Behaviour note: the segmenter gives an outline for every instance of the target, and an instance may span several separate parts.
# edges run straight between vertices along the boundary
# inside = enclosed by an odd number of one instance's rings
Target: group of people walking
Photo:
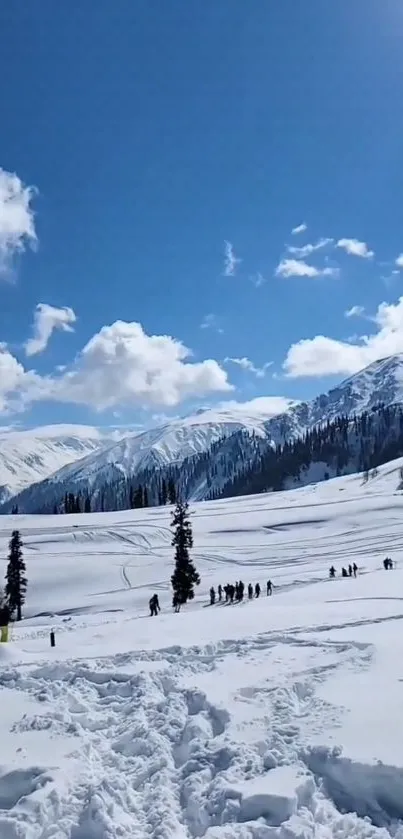
[[[225,599],[226,603],[242,602],[244,600],[245,592],[245,585],[242,581],[238,581],[234,584],[227,584],[223,587],[220,583],[217,588],[217,595],[214,587],[212,586],[210,590],[210,605],[214,605],[216,601],[221,602]],[[250,582],[247,587],[247,591],[248,599],[259,598],[261,593],[261,587],[258,581],[254,586]],[[269,597],[273,592],[273,585],[270,579],[268,580],[266,586],[266,592]]]
[[[342,567],[341,572],[341,576],[345,578],[348,577],[357,577],[358,567],[354,561],[353,565],[349,564],[348,568]],[[329,570],[329,574],[330,578],[335,578],[337,572],[333,565]]]

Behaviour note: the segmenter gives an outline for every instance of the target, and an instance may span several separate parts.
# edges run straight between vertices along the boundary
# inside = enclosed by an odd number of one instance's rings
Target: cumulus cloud
[[[403,253],[401,253],[397,258],[395,262],[395,263],[398,268],[403,268]]]
[[[0,412],[2,415],[22,411],[34,398],[41,398],[46,392],[48,385],[48,381],[46,377],[41,377],[33,371],[26,371],[23,366],[9,351],[6,344],[0,342]]]
[[[381,303],[372,319],[377,329],[376,334],[359,336],[353,343],[318,335],[311,339],[304,339],[292,345],[289,350],[283,365],[283,369],[289,377],[295,377],[353,374],[375,361],[403,351],[403,296],[395,304]]]
[[[44,351],[54,330],[58,329],[63,331],[72,332],[73,330],[72,324],[76,323],[76,316],[72,308],[66,307],[59,308],[46,304],[41,303],[37,305],[34,315],[33,337],[27,340],[25,344],[25,351],[28,357]]]
[[[300,247],[288,245],[287,248],[288,252],[292,254],[298,258],[305,258],[315,252],[328,246],[333,243],[334,240],[331,238],[326,238],[324,237],[319,239],[316,243],[309,243],[305,245]]]
[[[268,368],[272,366],[273,362],[269,362],[265,363],[261,368],[257,367],[251,360],[246,357],[226,357],[223,363],[230,363],[234,364],[238,366],[242,369],[250,372],[260,378],[264,377]]]
[[[360,305],[354,305],[354,306],[344,312],[346,318],[357,317],[364,315],[365,311],[364,307]]]
[[[301,223],[292,229],[291,233],[293,234],[291,235],[297,235],[302,233],[306,231],[307,229],[307,224],[305,223]]]
[[[236,272],[238,266],[243,260],[235,256],[233,244],[228,241],[224,241],[224,269],[223,274],[227,277],[234,276]]]
[[[36,236],[34,222],[34,216],[31,204],[36,191],[33,187],[25,186],[17,175],[6,171],[0,167],[0,274],[8,274],[15,255],[24,251],[28,245],[33,246],[36,242]]]
[[[284,278],[295,277],[299,277],[318,278],[326,276],[336,276],[338,272],[337,269],[330,267],[318,268],[301,260],[293,259],[282,259],[276,269],[276,275]]]
[[[119,405],[125,405],[174,407],[189,397],[200,397],[209,393],[232,390],[225,372],[215,360],[210,359],[199,362],[190,362],[191,351],[178,340],[166,335],[146,335],[140,323],[117,321],[111,325],[104,327],[90,339],[77,358],[72,368],[68,370],[54,383],[53,398],[63,401],[85,404],[99,410],[114,408]]]
[[[245,402],[241,402],[234,400],[227,400],[220,403],[217,407],[221,410],[227,410],[233,413],[247,414],[249,412],[256,416],[261,416],[265,418],[283,413],[293,406],[299,403],[298,401],[281,396],[261,396]]]
[[[374,256],[374,251],[370,250],[367,243],[358,240],[353,238],[341,238],[336,242],[336,247],[344,250],[347,254],[367,259],[372,259]]]

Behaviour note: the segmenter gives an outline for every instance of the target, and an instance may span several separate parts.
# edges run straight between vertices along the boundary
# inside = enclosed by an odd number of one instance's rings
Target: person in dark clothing
[[[0,627],[6,627],[10,623],[11,613],[10,615],[10,610],[7,603],[4,603],[0,608]]]
[[[259,583],[256,583],[255,588],[255,595],[257,599],[259,597],[261,592],[261,588]]]
[[[237,580],[234,587],[235,591],[235,600],[238,601],[239,601],[239,584]]]
[[[228,587],[229,593],[229,599],[231,604],[233,604],[234,600],[235,593],[235,589],[234,585],[230,584]]]
[[[222,595],[223,589],[220,583],[218,586],[218,598],[221,603],[222,600]]]
[[[238,596],[239,602],[242,602],[243,601],[244,593],[244,589],[245,587],[243,582],[241,581],[239,581],[238,588]]]
[[[330,566],[332,567],[329,570],[329,574],[330,578],[334,578],[336,574],[336,568],[335,570],[334,566]]]
[[[342,577],[348,577],[348,573],[346,569],[347,568],[342,567]]]
[[[160,609],[158,595],[154,594],[152,598],[151,598],[149,602],[150,612],[150,616],[157,616]]]
[[[352,577],[353,573],[353,568],[351,564],[349,564],[348,569],[349,578],[350,577]]]
[[[353,568],[353,574],[355,578],[357,577],[358,567],[354,561]]]
[[[251,583],[249,583],[248,586],[248,598],[251,599],[253,598],[253,587]]]
[[[267,596],[271,596],[272,595],[273,587],[271,580],[268,580],[267,583]]]
[[[172,603],[175,613],[179,613],[180,611],[180,607],[181,605],[179,595],[175,593],[173,596]]]
[[[214,605],[216,596],[214,587],[211,587],[210,590],[210,605]]]

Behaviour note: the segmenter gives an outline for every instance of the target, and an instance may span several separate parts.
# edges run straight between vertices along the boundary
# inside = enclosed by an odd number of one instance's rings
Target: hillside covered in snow
[[[3,702],[0,720],[0,836],[6,839],[143,839],[331,839],[403,839],[403,756],[401,664],[403,645],[399,628],[403,617],[399,595],[403,582],[403,495],[399,488],[403,458],[380,467],[373,479],[363,484],[362,475],[343,477],[289,492],[204,503],[193,506],[194,560],[202,578],[195,601],[178,614],[172,612],[169,580],[173,565],[169,508],[74,516],[4,516],[0,521],[0,556],[5,556],[10,532],[18,523],[23,539],[29,584],[24,621],[13,627],[9,644],[0,644],[0,683]],[[209,586],[241,579],[262,584],[262,597],[234,605],[208,605]],[[156,619],[148,616],[148,598],[157,591],[162,611]],[[341,577],[341,566],[357,563],[358,579]],[[273,597],[263,596],[267,578],[273,580]],[[395,568],[385,572],[382,562],[388,554]],[[56,648],[49,647],[49,632],[55,629]],[[336,580],[328,579],[331,564],[337,569]]]
[[[98,451],[112,442],[111,438],[96,428],[76,425],[54,425],[28,430],[0,430],[0,503],[4,502],[31,484],[41,481],[67,464],[79,460],[90,453]]]

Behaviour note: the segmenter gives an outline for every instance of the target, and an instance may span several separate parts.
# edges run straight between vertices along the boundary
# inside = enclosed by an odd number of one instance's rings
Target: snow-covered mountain
[[[0,430],[0,504],[4,502],[28,486],[44,479],[67,464],[84,457],[91,452],[97,452],[111,443],[111,439],[97,428],[77,425],[46,426],[31,430]]]
[[[260,407],[255,411],[247,406],[244,410],[239,407],[232,410],[200,410],[194,415],[174,420],[163,425],[107,445],[103,445],[100,452],[99,447],[86,456],[84,452],[52,474],[47,474],[45,480],[27,488],[16,496],[15,501],[24,510],[37,508],[37,498],[41,505],[48,503],[49,499],[58,498],[74,487],[86,486],[92,489],[121,477],[129,476],[146,469],[161,468],[170,464],[178,464],[189,458],[207,451],[216,442],[241,431],[266,437],[265,425],[270,410]]]
[[[260,407],[256,412],[246,405],[243,411],[240,406],[231,410],[203,410],[192,416],[173,421],[92,452],[76,462],[64,466],[42,482],[27,489],[15,499],[22,510],[29,511],[39,509],[62,497],[65,492],[81,488],[93,489],[122,477],[132,476],[154,468],[163,468],[207,452],[214,446],[214,457],[221,458],[221,481],[226,472],[225,461],[235,460],[230,448],[239,449],[245,439],[245,431],[261,438],[267,446],[294,439],[315,426],[341,415],[352,416],[382,404],[388,405],[403,403],[403,353],[373,363],[359,373],[345,380],[341,384],[311,401],[291,404],[287,411],[272,417]],[[200,487],[205,486],[205,479],[200,476]],[[221,440],[223,453],[216,446]],[[202,489],[196,496],[201,498]]]

